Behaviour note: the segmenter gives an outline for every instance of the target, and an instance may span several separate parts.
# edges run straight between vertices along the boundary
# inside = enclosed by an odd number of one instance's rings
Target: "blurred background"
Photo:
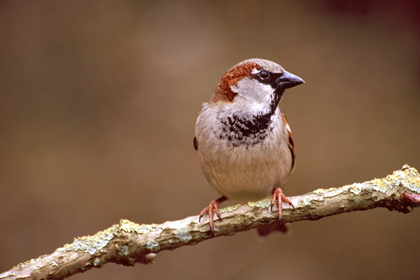
[[[49,253],[80,236],[93,234],[126,218],[138,223],[158,223],[196,215],[218,195],[206,181],[199,168],[192,142],[196,118],[203,102],[207,101],[222,75],[233,65],[247,58],[258,57],[273,60],[304,79],[307,83],[286,92],[281,105],[293,129],[297,153],[297,167],[285,190],[287,196],[303,194],[318,188],[335,187],[385,176],[407,164],[420,169],[419,1],[334,1],[128,1],[21,1],[1,0],[0,9],[0,272],[4,271],[21,262]],[[420,209],[406,215],[382,209],[345,214],[316,221],[294,223],[290,236],[276,236],[264,242],[258,242],[253,231],[207,241],[194,246],[159,253],[154,265],[127,267],[111,264],[74,276],[70,279],[414,279],[419,279],[420,243]]]

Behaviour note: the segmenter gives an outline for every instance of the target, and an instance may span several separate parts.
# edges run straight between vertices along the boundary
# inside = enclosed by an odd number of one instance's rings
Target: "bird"
[[[284,114],[278,106],[285,90],[304,83],[303,79],[287,71],[280,65],[269,60],[257,58],[251,58],[238,63],[231,68],[222,76],[209,101],[204,103],[196,121],[194,141],[194,147],[198,154],[198,158],[202,172],[210,184],[222,197],[211,201],[208,206],[200,212],[199,221],[207,214],[209,222],[210,232],[213,236],[215,232],[214,221],[214,214],[221,220],[219,204],[227,200],[242,204],[267,198],[271,196],[271,209],[277,205],[279,222],[282,215],[282,201],[292,206],[292,202],[284,195],[282,189],[295,167],[295,150],[291,130]]]

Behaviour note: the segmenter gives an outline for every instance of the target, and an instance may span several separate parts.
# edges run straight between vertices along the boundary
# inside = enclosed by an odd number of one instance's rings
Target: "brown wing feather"
[[[288,140],[288,146],[290,150],[292,158],[291,171],[292,172],[293,172],[296,162],[296,157],[295,153],[294,142],[292,132],[287,120],[283,112],[281,112],[282,114],[282,118],[286,126],[286,128],[288,132],[289,137]]]
[[[198,142],[195,136],[193,140],[194,149],[197,150],[198,150]]]

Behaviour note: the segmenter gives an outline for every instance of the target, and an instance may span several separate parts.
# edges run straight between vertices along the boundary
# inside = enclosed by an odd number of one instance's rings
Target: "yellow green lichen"
[[[119,255],[124,256],[128,255],[129,251],[129,247],[126,245],[124,245],[118,253]]]
[[[252,202],[248,202],[248,205],[251,207],[255,207],[266,208],[270,206],[271,206],[271,200],[269,199],[263,199],[263,200]]]
[[[353,184],[348,186],[348,191],[356,195],[359,195],[362,191],[363,187],[358,183]]]
[[[158,225],[156,224],[144,224],[140,225],[125,219],[122,219],[120,222],[120,229],[128,233],[133,233],[143,234],[158,230]]]
[[[234,211],[242,205],[239,204],[235,204],[237,205],[228,206],[222,209],[220,209],[220,211],[221,213],[230,212]]]
[[[95,258],[93,262],[93,265],[96,266],[100,265],[101,264],[101,260],[99,258]]]
[[[420,193],[420,177],[418,171],[414,168],[407,166],[409,165],[404,165],[402,170],[395,171],[392,175],[388,175],[385,179],[376,179],[369,181],[373,186],[374,190],[382,192],[385,192],[398,185],[401,185],[410,190],[417,193]]]
[[[190,241],[192,238],[191,234],[190,234],[186,228],[180,228],[180,229],[176,231],[175,236],[181,240],[186,243]]]
[[[148,242],[147,240],[146,246],[149,250],[154,251],[156,251],[160,250],[160,246],[159,243],[155,242],[157,241],[150,240]]]
[[[92,254],[108,245],[111,240],[113,239],[115,230],[114,228],[110,228],[100,232],[92,236],[86,236],[80,237],[75,239],[73,243],[67,244],[63,247],[58,249],[58,251],[83,251]]]

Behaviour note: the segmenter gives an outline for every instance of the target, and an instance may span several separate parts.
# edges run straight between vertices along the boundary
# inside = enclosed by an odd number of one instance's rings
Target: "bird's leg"
[[[282,202],[285,202],[292,206],[294,209],[294,206],[290,200],[285,196],[281,188],[275,188],[273,191],[272,195],[271,204],[271,211],[273,208],[274,204],[276,204],[278,209],[278,218],[281,223],[282,213]]]
[[[212,236],[214,236],[214,222],[213,224],[214,219],[214,215],[215,213],[220,220],[221,220],[221,217],[219,209],[219,204],[227,200],[228,198],[224,196],[223,196],[219,198],[210,202],[209,206],[205,208],[200,212],[199,221],[200,222],[202,217],[206,214],[208,214],[209,218],[209,224]]]

